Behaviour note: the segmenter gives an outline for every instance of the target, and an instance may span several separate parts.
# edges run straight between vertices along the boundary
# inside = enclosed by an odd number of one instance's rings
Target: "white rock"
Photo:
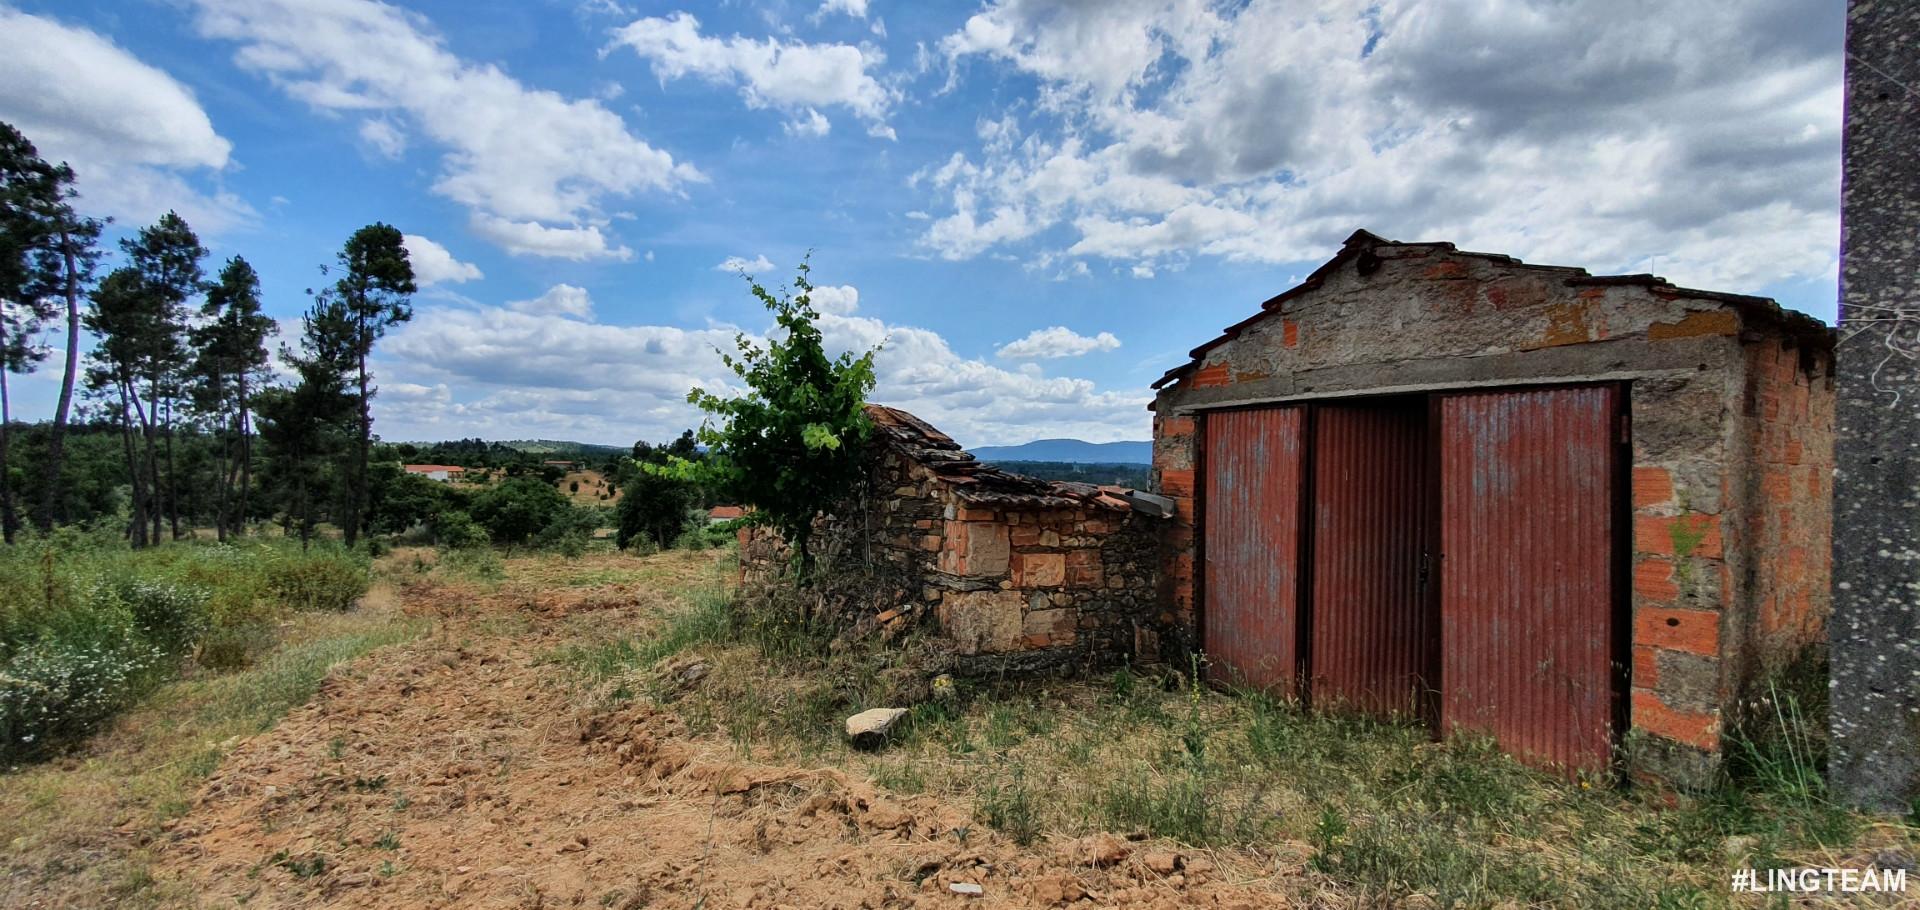
[[[874,708],[849,717],[845,723],[846,734],[857,748],[872,748],[884,744],[894,726],[909,713],[905,708]]]
[[[984,891],[983,887],[979,884],[963,882],[956,882],[949,885],[951,891],[957,894],[979,897],[983,895]]]

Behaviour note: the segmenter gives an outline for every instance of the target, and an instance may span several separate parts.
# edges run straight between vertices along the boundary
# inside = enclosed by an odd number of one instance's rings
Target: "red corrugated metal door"
[[[1317,707],[1345,706],[1383,715],[1421,713],[1422,697],[1432,683],[1433,627],[1425,564],[1432,549],[1429,543],[1428,402],[1422,398],[1317,406],[1313,418],[1310,649],[1311,697]]]
[[[1487,731],[1516,756],[1571,769],[1601,770],[1609,764],[1611,743],[1616,444],[1620,395],[1614,386],[1449,395],[1439,399],[1441,499],[1442,728]]]
[[[1204,647],[1214,681],[1292,693],[1298,652],[1298,563],[1304,415],[1298,406],[1207,414],[1205,420],[1204,561]]]

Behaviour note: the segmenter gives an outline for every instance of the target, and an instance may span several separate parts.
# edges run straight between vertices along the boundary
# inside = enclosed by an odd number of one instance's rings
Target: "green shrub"
[[[268,569],[267,590],[279,603],[296,610],[342,612],[350,608],[367,589],[370,577],[369,566],[365,558],[342,550],[317,548],[307,553],[275,561]]]
[[[487,532],[465,511],[450,510],[436,515],[430,523],[431,532],[436,542],[451,549],[468,549],[487,546],[490,542]]]
[[[108,610],[94,614],[87,625],[66,622],[54,627],[43,639],[12,652],[0,667],[0,760],[11,762],[38,757],[89,732],[151,686],[167,658],[159,648],[144,641],[132,617],[124,610]]]
[[[208,594],[204,590],[138,576],[121,576],[95,589],[94,600],[111,600],[113,605],[97,604],[93,609],[102,613],[115,607],[124,607],[134,623],[136,634],[164,654],[177,655],[186,653],[198,638],[212,627],[212,618],[208,609]]]

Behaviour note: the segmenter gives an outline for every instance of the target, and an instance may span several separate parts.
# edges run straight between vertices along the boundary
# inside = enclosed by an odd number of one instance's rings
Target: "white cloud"
[[[254,210],[237,196],[216,189],[207,193],[196,188],[182,175],[201,171],[217,175],[229,167],[232,144],[218,133],[191,90],[161,70],[143,62],[108,39],[89,30],[0,6],[0,117],[21,130],[46,159],[71,163],[89,213],[111,215],[133,225],[148,223],[170,209],[177,210],[200,231],[212,234],[253,220]]]
[[[1771,281],[1827,275],[1836,258],[1842,11],[1790,0],[1672,5],[1632,0],[1624,8],[1508,0],[1480,4],[1358,3],[1313,12],[1276,0],[1222,6],[1197,0],[1125,0],[1093,5],[994,0],[938,45],[955,81],[980,66],[1035,79],[1039,90],[982,119],[978,147],[918,174],[915,184],[943,203],[919,241],[941,257],[964,259],[1065,233],[1062,255],[1114,259],[1143,274],[1199,255],[1262,263],[1321,259],[1356,226],[1403,239],[1441,239],[1545,262],[1635,271],[1656,255],[1662,271],[1686,283],[1746,290]]]
[[[360,137],[381,154],[390,159],[400,159],[404,154],[408,144],[405,133],[391,121],[386,119],[368,119],[361,124],[359,131]]]
[[[477,266],[457,259],[442,245],[422,235],[404,234],[403,239],[418,284],[424,287],[439,284],[455,284],[483,278],[483,274]]]
[[[869,134],[891,138],[894,132],[885,123],[896,94],[868,73],[884,64],[884,55],[877,48],[844,44],[814,44],[770,38],[760,41],[740,36],[721,38],[702,35],[699,21],[690,13],[678,12],[667,18],[653,17],[639,19],[615,31],[614,42],[650,61],[654,73],[662,82],[691,77],[722,85],[736,85],[749,108],[774,108],[794,115],[811,112],[804,120],[811,123],[821,107],[841,106],[869,124]]]
[[[849,285],[839,286],[816,286],[809,295],[809,300],[816,311],[822,314],[843,316],[850,315],[858,310],[859,293],[856,287]]]
[[[738,256],[730,256],[713,268],[717,271],[754,274],[767,272],[775,268],[774,263],[762,254],[751,260]]]
[[[554,285],[537,298],[509,303],[508,307],[517,312],[533,315],[561,316],[591,322],[594,318],[593,304],[589,292],[583,288],[568,284],[562,283]]]
[[[518,222],[477,213],[471,219],[471,226],[475,233],[515,255],[530,255],[579,261],[598,259],[630,260],[633,254],[631,249],[621,245],[610,245],[598,225],[567,227],[549,227],[537,221]]]
[[[383,152],[400,148],[416,134],[442,149],[441,169],[433,191],[468,208],[478,233],[516,254],[570,258],[625,257],[631,253],[601,234],[603,200],[646,191],[672,192],[705,178],[697,170],[634,135],[621,118],[594,99],[569,99],[551,91],[529,88],[493,64],[467,62],[449,51],[420,16],[373,0],[196,0],[198,30],[205,36],[238,42],[237,64],[265,76],[292,97],[330,115],[362,117],[361,136]]]
[[[827,135],[831,129],[831,122],[814,108],[808,107],[803,115],[799,115],[783,124],[783,129],[790,135],[806,137],[818,137]]]
[[[868,13],[868,0],[824,0],[815,16],[824,16],[835,13],[840,13],[856,18],[865,19]]]
[[[668,439],[701,418],[684,400],[689,387],[731,391],[736,380],[720,361],[719,350],[733,350],[736,328],[720,325],[694,329],[654,325],[613,325],[523,301],[505,306],[424,305],[379,348],[382,394],[374,400],[382,435],[393,440],[479,435],[497,438],[540,436],[613,443]],[[968,444],[1021,441],[1043,435],[1071,435],[1098,441],[1144,438],[1148,430],[1147,396],[1103,391],[1087,379],[1048,376],[1031,363],[1015,371],[958,355],[935,331],[854,315],[860,293],[852,286],[826,286],[815,291],[823,334],[831,352],[865,350],[884,343],[875,363],[878,384],[871,398],[915,412]],[[577,289],[554,288],[541,298],[575,299]]]
[[[1109,332],[1102,331],[1091,337],[1081,335],[1061,325],[1036,330],[1024,337],[1001,347],[996,352],[999,357],[1012,360],[1056,359],[1080,356],[1098,351],[1111,351],[1120,347],[1120,340]]]

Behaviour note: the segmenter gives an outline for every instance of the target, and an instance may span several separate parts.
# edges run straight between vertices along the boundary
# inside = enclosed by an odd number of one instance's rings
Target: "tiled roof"
[[[1034,508],[1066,508],[1091,507],[1125,511],[1134,507],[1123,495],[1125,488],[1043,480],[1004,471],[978,461],[942,432],[906,411],[870,403],[865,409],[875,425],[878,439],[901,454],[929,468],[941,482],[951,485],[959,497],[975,504]]]
[[[420,464],[403,465],[404,470],[411,473],[419,473],[446,472],[455,473],[464,472],[466,468],[459,466]]]

